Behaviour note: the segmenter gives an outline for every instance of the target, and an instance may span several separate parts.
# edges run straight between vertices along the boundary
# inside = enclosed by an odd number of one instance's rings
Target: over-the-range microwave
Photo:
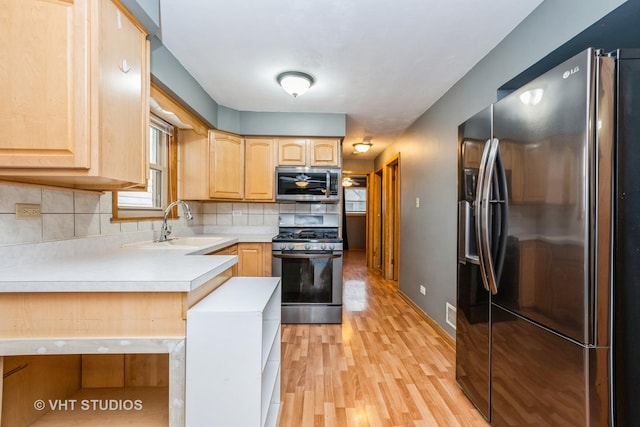
[[[339,168],[305,167],[290,167],[282,166],[276,168],[276,201],[294,201],[310,202],[337,203],[340,199],[341,171]]]

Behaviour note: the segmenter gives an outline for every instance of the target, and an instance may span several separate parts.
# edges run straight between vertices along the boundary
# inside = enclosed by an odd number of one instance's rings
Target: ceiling
[[[344,158],[373,159],[425,111],[543,1],[541,0],[395,0],[236,0],[232,1],[190,0],[161,0],[161,38],[164,44],[217,103],[240,111],[344,113],[347,119],[343,151]],[[315,82],[308,92],[296,98],[285,93],[276,82],[276,75],[287,70],[302,71],[314,76]],[[353,154],[353,144],[366,138],[371,138],[372,148],[367,154]]]

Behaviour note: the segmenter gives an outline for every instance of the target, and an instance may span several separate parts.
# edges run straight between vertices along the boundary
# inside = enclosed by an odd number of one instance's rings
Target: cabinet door
[[[278,165],[301,166],[305,166],[307,157],[306,156],[306,139],[283,138],[278,140]]]
[[[88,22],[89,24],[88,1],[66,2],[57,2],[33,0],[10,0],[2,2],[2,33],[0,37],[0,99],[0,168],[90,168],[89,133],[89,103],[88,94],[89,76],[86,66],[89,56]]]
[[[246,200],[274,200],[275,163],[274,148],[274,140],[263,138],[245,139],[245,191],[244,196]]]
[[[263,271],[262,276],[267,277],[272,277],[272,243],[263,243]]]
[[[227,199],[243,199],[244,177],[244,139],[235,136],[210,132],[209,136],[210,148],[210,164],[211,168],[209,176],[209,193],[212,198]]]
[[[313,139],[309,141],[309,149],[310,157],[309,166],[340,166],[340,141],[336,139]]]
[[[212,255],[238,255],[238,243],[233,245],[217,251],[211,254]],[[238,276],[238,263],[236,263],[232,268],[232,276]]]
[[[263,247],[262,243],[238,243],[238,276],[243,276],[258,277],[263,276]]]
[[[96,146],[100,146],[100,169],[94,173],[104,177],[125,182],[146,184],[148,173],[149,103],[149,77],[146,35],[110,0],[100,0],[99,49],[100,61],[94,75],[99,76],[99,90],[98,94],[100,129]]]
[[[209,173],[210,169],[209,160],[209,146],[208,137],[197,133],[191,130],[180,130],[180,137],[179,146],[180,155],[178,171],[179,175],[179,198],[189,200],[204,200],[209,199]]]

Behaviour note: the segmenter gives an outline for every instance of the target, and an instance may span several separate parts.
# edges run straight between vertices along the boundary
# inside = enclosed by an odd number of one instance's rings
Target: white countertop
[[[13,267],[3,268],[0,277],[0,292],[172,292],[187,292],[195,289],[237,263],[237,256],[219,255],[204,255],[236,243],[240,240],[237,235],[216,235],[224,238],[213,245],[197,248],[146,249],[132,245],[122,248],[41,262],[32,264],[28,263]],[[273,236],[258,236],[242,235],[242,242],[270,241]]]

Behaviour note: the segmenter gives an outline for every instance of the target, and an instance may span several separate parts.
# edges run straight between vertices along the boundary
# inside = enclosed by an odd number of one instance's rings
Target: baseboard
[[[455,339],[450,335],[433,319],[425,312],[412,300],[403,292],[400,290],[398,290],[399,295],[416,311],[422,316],[425,320],[436,332],[443,340],[446,344],[450,346],[455,352]]]

